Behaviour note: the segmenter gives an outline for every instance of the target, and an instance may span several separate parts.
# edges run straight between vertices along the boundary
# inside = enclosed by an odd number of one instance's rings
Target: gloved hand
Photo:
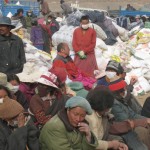
[[[80,59],[86,59],[86,54],[85,56],[84,50],[83,52],[82,50],[77,53],[79,55]]]

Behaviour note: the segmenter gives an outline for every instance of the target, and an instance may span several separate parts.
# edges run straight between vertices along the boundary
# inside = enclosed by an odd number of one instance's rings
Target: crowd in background
[[[75,54],[74,60],[71,58],[68,43],[59,43],[57,46],[57,55],[54,60],[51,68],[46,72],[41,75],[37,81],[33,83],[27,82],[21,82],[19,78],[16,74],[22,72],[26,59],[24,49],[24,45],[20,37],[10,32],[16,27],[11,24],[10,18],[4,16],[0,18],[0,95],[0,149],[5,150],[81,150],[105,150],[109,149],[120,150],[150,150],[150,130],[149,126],[150,122],[150,97],[147,98],[143,108],[138,102],[136,98],[132,95],[133,85],[137,82],[136,78],[131,78],[129,86],[125,81],[126,72],[122,65],[118,62],[113,60],[109,61],[104,70],[100,70],[101,66],[97,66],[94,50],[96,43],[96,33],[94,29],[89,27],[89,16],[85,15],[80,18],[80,26],[76,28],[73,34],[73,40],[72,44]],[[24,18],[23,9],[18,9],[17,12],[11,19],[16,20],[20,19],[23,28],[26,28],[30,34],[30,39],[33,45],[40,50],[50,53],[52,46],[51,36],[59,30],[59,24],[50,12],[46,1],[40,0],[41,8],[42,18],[34,15],[32,11],[28,11]],[[63,11],[63,15],[66,16],[72,12],[69,5],[62,0],[60,2]],[[139,16],[136,16],[136,22],[144,24],[144,20],[140,20]],[[70,83],[65,82],[69,79]]]

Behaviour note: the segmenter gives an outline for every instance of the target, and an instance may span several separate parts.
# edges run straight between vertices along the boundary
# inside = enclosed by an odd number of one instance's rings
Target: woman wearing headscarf
[[[81,97],[78,96],[70,98],[65,105],[65,109],[63,109],[49,121],[46,124],[43,128],[41,132],[40,138],[41,150],[61,150],[59,149],[68,150],[76,150],[74,149],[83,150],[95,150],[95,149],[97,145],[97,140],[94,135],[90,130],[88,123],[85,119],[85,117],[88,113],[89,116],[92,112],[92,111],[91,107],[87,100]]]

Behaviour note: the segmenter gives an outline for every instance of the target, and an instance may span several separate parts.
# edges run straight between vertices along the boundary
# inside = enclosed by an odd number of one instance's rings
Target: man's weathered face
[[[6,36],[10,34],[11,27],[6,25],[0,25],[0,35]]]
[[[66,44],[64,44],[64,47],[62,51],[66,56],[69,56],[70,54],[70,50],[68,45]]]

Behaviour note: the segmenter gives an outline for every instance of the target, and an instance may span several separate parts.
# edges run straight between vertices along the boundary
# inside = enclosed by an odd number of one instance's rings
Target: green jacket
[[[66,121],[61,120],[63,119],[60,119],[59,115],[55,115],[51,120],[46,123],[41,132],[40,139],[41,150],[95,150],[97,146],[98,145],[97,140],[93,134],[92,133],[93,140],[93,144],[88,143],[85,136],[80,132],[74,129],[75,130],[71,130],[74,128]],[[64,118],[66,117],[63,117],[64,120],[65,120]]]

